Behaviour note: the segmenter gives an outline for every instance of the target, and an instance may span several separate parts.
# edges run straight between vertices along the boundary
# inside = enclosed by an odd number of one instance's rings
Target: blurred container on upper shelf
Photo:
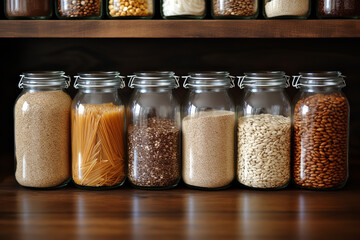
[[[103,15],[102,8],[102,0],[56,0],[56,14],[59,19],[101,19]]]
[[[8,19],[47,19],[51,18],[52,14],[52,1],[50,0],[6,0],[4,1],[5,5],[5,14]]]
[[[318,0],[317,5],[317,16],[320,18],[359,18],[360,16],[360,1],[358,0],[334,0],[330,1],[324,0]]]
[[[257,18],[259,10],[259,0],[240,0],[236,1],[232,0],[212,0],[211,4],[212,10],[212,14],[213,18],[231,18],[252,19]]]
[[[161,14],[162,18],[167,19],[201,19],[205,18],[206,14],[206,1],[204,0],[161,0]]]
[[[263,0],[263,6],[264,4],[263,10],[263,14],[265,18],[278,18],[299,19],[306,19],[309,17],[311,10],[311,0]]]
[[[107,11],[106,9],[107,15],[111,18],[127,18],[131,19],[132,18],[145,19],[149,19],[153,17],[154,15],[154,9],[155,1],[153,0],[106,0]]]

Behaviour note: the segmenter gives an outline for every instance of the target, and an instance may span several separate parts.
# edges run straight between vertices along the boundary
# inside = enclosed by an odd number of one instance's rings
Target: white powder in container
[[[184,118],[182,123],[183,137],[183,179],[186,184],[197,187],[208,188],[220,188],[229,185],[232,181],[235,175],[234,164],[234,148],[235,116],[234,112],[222,110],[214,110],[212,111],[205,111],[190,115]]]
[[[265,9],[266,16],[269,18],[284,16],[306,16],[309,10],[310,5],[309,4],[309,0],[266,0]]]
[[[16,170],[15,177],[19,184],[29,187],[44,188],[55,187],[60,185],[70,178],[70,162],[69,158],[70,150],[70,117],[71,99],[67,94],[60,90],[56,91],[50,91],[28,92],[21,96],[18,100],[15,106],[15,140]]]
[[[205,12],[206,5],[205,0],[163,0],[162,9],[164,17],[165,16],[182,16],[187,15],[198,16],[202,16]]]

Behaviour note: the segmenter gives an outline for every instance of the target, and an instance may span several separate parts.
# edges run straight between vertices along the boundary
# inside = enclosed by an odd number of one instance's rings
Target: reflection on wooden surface
[[[360,236],[360,207],[358,203],[360,198],[360,186],[358,181],[353,181],[344,189],[340,191],[325,192],[305,191],[290,188],[282,191],[258,191],[242,189],[236,186],[224,191],[213,191],[209,192],[192,190],[181,187],[177,189],[165,191],[148,191],[133,189],[127,186],[111,191],[84,191],[70,186],[63,189],[50,191],[36,191],[23,188],[17,185],[13,177],[8,177],[0,184],[0,239],[28,239],[33,238],[40,239],[52,236],[62,239],[90,239],[94,238],[111,239],[118,237],[125,239],[261,239],[355,239]]]

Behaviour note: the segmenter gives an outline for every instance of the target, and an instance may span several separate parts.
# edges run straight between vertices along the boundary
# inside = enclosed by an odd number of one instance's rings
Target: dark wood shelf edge
[[[342,19],[332,20],[0,20],[0,38],[360,38],[360,20]]]

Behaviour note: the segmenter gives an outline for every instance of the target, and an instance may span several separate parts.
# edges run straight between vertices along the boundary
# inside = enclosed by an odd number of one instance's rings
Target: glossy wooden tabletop
[[[87,191],[78,189],[71,186],[58,190],[48,191],[36,191],[23,188],[18,185],[12,176],[8,176],[0,180],[0,239],[331,239],[360,239],[360,180],[357,174],[351,179],[345,189],[339,191],[323,192],[307,191],[290,188],[279,191],[258,191],[241,189],[236,186],[223,191],[209,192],[188,189],[181,186],[177,189],[164,191],[148,191],[132,189],[128,186],[119,189],[108,191]]]

